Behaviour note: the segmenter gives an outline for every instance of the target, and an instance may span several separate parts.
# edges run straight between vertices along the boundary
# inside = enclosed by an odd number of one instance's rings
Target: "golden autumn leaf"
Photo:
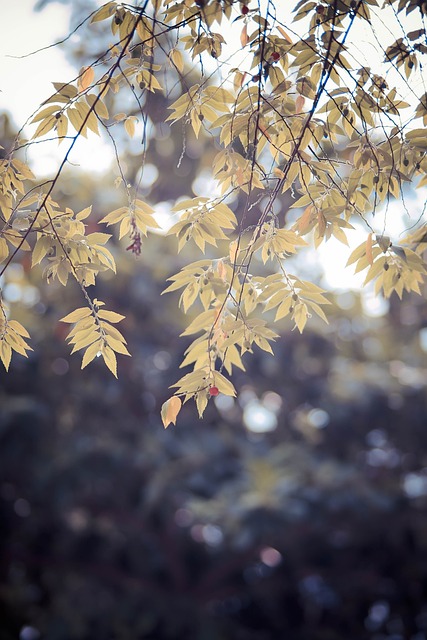
[[[124,126],[127,133],[131,139],[135,134],[135,124],[138,120],[134,117],[128,117],[124,122]]]
[[[277,28],[279,32],[288,43],[292,45],[293,43],[292,39],[290,37],[286,31],[285,31],[279,24]]]
[[[176,68],[180,73],[182,73],[184,69],[184,62],[182,52],[175,48],[169,52],[169,58],[171,62]]]
[[[161,412],[162,420],[165,430],[172,422],[175,426],[177,417],[181,409],[182,403],[181,399],[177,396],[173,396],[169,399],[162,405]]]
[[[80,72],[78,80],[78,87],[80,91],[84,91],[88,89],[92,84],[95,78],[95,73],[93,67],[83,67]]]
[[[305,103],[305,99],[303,95],[298,95],[295,102],[295,113],[297,114],[301,113]]]
[[[240,36],[240,40],[242,47],[245,47],[248,42],[248,37],[247,24],[245,24],[242,29]]]

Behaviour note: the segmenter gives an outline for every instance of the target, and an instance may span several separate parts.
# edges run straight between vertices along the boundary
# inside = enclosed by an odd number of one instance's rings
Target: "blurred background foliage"
[[[17,319],[31,330],[35,350],[28,359],[15,357],[10,374],[0,374],[0,515],[1,529],[0,600],[0,639],[5,640],[164,640],[267,640],[285,637],[291,640],[427,640],[427,443],[426,416],[427,357],[427,305],[422,297],[406,296],[401,304],[393,297],[387,313],[368,315],[358,293],[349,291],[332,296],[329,327],[313,319],[302,336],[283,323],[273,357],[259,350],[245,361],[248,371],[235,373],[238,401],[218,395],[200,422],[193,406],[184,406],[178,427],[163,431],[158,411],[176,377],[185,339],[176,339],[184,325],[173,295],[159,297],[167,277],[185,264],[186,256],[176,256],[175,241],[153,234],[137,260],[116,243],[117,278],[99,277],[94,295],[127,317],[122,324],[133,358],[120,360],[118,381],[97,361],[81,372],[79,356],[70,356],[64,341],[66,329],[57,319],[81,304],[79,289],[65,291],[60,285],[42,286],[23,255],[9,271],[4,293]],[[156,204],[208,188],[212,156],[203,139],[188,138],[181,164],[182,130],[163,126],[166,108],[161,96],[151,94],[144,110],[150,122],[143,195]],[[95,179],[71,166],[63,177],[57,197],[77,211],[93,201],[97,219],[122,202],[112,173]],[[141,149],[129,140],[123,166],[131,183],[141,168]],[[85,45],[69,45],[78,66],[103,43],[84,39]],[[8,148],[16,129],[7,113],[0,117],[1,144]],[[74,3],[74,20],[90,6],[88,2]]]

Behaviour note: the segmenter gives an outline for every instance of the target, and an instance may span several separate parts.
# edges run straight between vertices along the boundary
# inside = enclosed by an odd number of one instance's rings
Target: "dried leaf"
[[[245,47],[248,42],[248,37],[247,24],[244,24],[243,28],[241,32],[240,37],[241,46],[244,47]]]
[[[88,89],[92,84],[95,78],[94,68],[90,66],[81,68],[80,75],[78,81],[78,86],[79,84],[80,91],[84,91]]]
[[[177,396],[173,396],[169,399],[162,405],[161,412],[162,420],[165,430],[171,423],[175,425],[177,417],[181,409],[182,403],[181,399]]]

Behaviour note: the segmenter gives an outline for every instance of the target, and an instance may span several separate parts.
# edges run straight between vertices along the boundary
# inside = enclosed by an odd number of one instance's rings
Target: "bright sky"
[[[70,7],[57,3],[48,4],[42,11],[33,12],[37,0],[1,0],[0,41],[0,62],[2,71],[0,78],[0,109],[8,110],[12,115],[17,127],[21,127],[47,97],[53,93],[52,81],[66,82],[77,76],[78,70],[69,63],[61,47],[56,47],[22,58],[12,57],[25,55],[47,46],[67,36],[70,11]],[[104,171],[109,167],[113,157],[109,147],[94,136],[90,136],[88,140],[81,138],[70,157],[70,161],[79,165],[83,170]],[[59,148],[57,142],[34,146],[29,152],[29,158],[36,175],[49,175],[56,169],[65,152],[64,142]]]
[[[26,58],[17,59],[9,56],[20,56],[49,45],[66,34],[66,27],[69,15],[69,7],[56,3],[48,5],[42,12],[32,12],[35,0],[2,0],[0,27],[0,62],[2,70],[0,82],[0,106],[10,110],[13,114],[16,124],[20,126],[39,105],[41,101],[52,92],[51,79],[58,80],[72,76],[74,69],[68,63],[59,48],[51,49]]]
[[[70,65],[60,47],[55,47],[25,58],[10,57],[26,54],[47,46],[67,35],[70,7],[57,3],[48,4],[41,12],[32,12],[37,0],[1,0],[0,43],[0,62],[2,71],[0,79],[0,108],[12,112],[16,125],[21,126],[52,92],[52,81],[68,81],[76,76],[78,70]],[[353,267],[344,269],[349,249],[332,239],[309,258],[308,262],[312,261],[313,272],[317,271],[320,262],[325,270],[325,286],[331,288],[358,289],[363,281],[363,275],[353,276]],[[103,171],[110,165],[112,158],[111,148],[94,136],[89,136],[89,140],[80,139],[70,160],[84,170]],[[29,159],[37,175],[48,175],[56,169],[64,153],[63,146],[58,148],[56,141],[48,144],[37,145],[29,152]],[[388,216],[396,218],[396,232],[404,227],[400,207],[391,205]],[[357,230],[349,233],[349,240],[352,247],[366,239],[366,230]],[[409,203],[414,211],[421,210],[424,194],[417,193]],[[374,44],[365,41],[365,34],[360,34],[360,49],[367,54],[375,48]],[[389,38],[387,20],[377,27],[379,35]]]

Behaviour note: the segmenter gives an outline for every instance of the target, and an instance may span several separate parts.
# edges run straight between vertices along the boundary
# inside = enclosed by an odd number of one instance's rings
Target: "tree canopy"
[[[295,259],[311,245],[316,248],[333,237],[347,245],[347,233],[357,225],[365,230],[365,240],[348,255],[348,264],[366,273],[365,283],[373,282],[377,295],[402,297],[405,291],[421,294],[426,272],[424,254],[427,232],[424,209],[409,212],[408,188],[427,185],[427,92],[423,76],[423,57],[427,51],[425,24],[427,6],[413,0],[357,0],[301,1],[294,7],[292,21],[282,17],[282,3],[233,0],[147,0],[134,4],[108,2],[88,15],[74,33],[90,25],[89,34],[110,42],[82,67],[77,77],[53,82],[54,91],[26,123],[1,159],[0,201],[2,228],[0,232],[0,274],[6,283],[10,265],[28,253],[30,265],[45,279],[81,288],[82,305],[61,319],[71,327],[67,338],[73,352],[82,351],[82,369],[100,354],[109,370],[117,377],[117,355],[129,355],[125,336],[116,326],[125,317],[90,292],[101,272],[116,272],[116,258],[121,249],[115,238],[124,239],[124,249],[138,257],[159,229],[155,202],[145,197],[142,182],[148,154],[156,136],[150,115],[159,109],[163,126],[179,129],[182,140],[181,164],[193,139],[203,140],[215,186],[207,183],[203,195],[184,193],[171,205],[172,222],[167,231],[184,255],[182,270],[170,276],[165,292],[179,292],[179,306],[189,318],[183,335],[192,337],[181,365],[192,369],[175,383],[175,393],[161,408],[164,426],[175,423],[183,402],[194,398],[201,417],[211,396],[236,394],[231,378],[234,367],[244,369],[242,356],[256,347],[270,353],[277,334],[272,323],[286,317],[300,333],[313,314],[327,323],[328,296],[323,288],[300,274]],[[72,210],[59,188],[73,148],[87,136],[104,136],[114,149],[118,171],[116,185],[123,204],[111,211],[93,211],[91,201],[80,211]],[[14,318],[1,298],[0,358],[8,370],[13,351],[24,356],[30,349],[28,330]],[[54,176],[40,180],[26,161],[27,148],[55,138],[64,152]],[[121,153],[122,129],[130,139],[139,139],[139,173],[129,176]],[[394,237],[392,209],[395,200],[407,215],[407,231]],[[204,254],[194,262],[188,244]],[[362,53],[363,43],[375,54]]]

